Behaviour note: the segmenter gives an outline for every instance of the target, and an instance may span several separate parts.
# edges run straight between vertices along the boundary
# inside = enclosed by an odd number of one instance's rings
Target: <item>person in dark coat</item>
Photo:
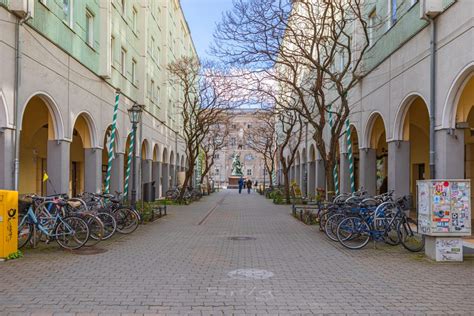
[[[244,186],[244,179],[241,177],[239,180],[238,184],[239,188],[239,194],[241,194],[243,186]]]
[[[250,194],[252,186],[252,182],[249,178],[246,183],[247,191],[248,189],[248,194]]]

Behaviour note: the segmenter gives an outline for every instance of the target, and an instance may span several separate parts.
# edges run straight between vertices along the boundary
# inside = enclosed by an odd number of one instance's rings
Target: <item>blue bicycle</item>
[[[20,220],[18,231],[18,247],[21,248],[27,244],[33,236],[35,229],[46,238],[47,243],[54,239],[62,248],[71,250],[78,249],[85,245],[89,237],[90,233],[88,225],[82,218],[75,216],[64,216],[64,208],[67,202],[57,198],[47,198],[32,196],[33,202],[28,208],[27,212]]]

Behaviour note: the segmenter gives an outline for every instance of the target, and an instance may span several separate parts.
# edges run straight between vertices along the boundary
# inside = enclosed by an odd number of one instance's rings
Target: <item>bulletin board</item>
[[[425,180],[417,182],[418,223],[420,232],[427,235],[436,236],[465,236],[471,234],[471,185],[470,180]]]

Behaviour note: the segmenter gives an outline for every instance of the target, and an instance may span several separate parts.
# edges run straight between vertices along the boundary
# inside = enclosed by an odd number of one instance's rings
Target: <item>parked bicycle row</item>
[[[376,196],[368,196],[366,192],[360,191],[349,195],[345,194],[337,196],[332,203],[319,204],[317,216],[319,219],[320,228],[331,241],[338,242],[345,247],[351,249],[360,249],[367,245],[370,241],[381,241],[393,246],[401,244],[406,249],[413,252],[421,251],[424,247],[424,236],[418,232],[417,220],[409,217],[410,204],[408,195],[395,199],[393,195],[393,191]]]
[[[66,195],[58,195],[46,196],[30,195],[25,198],[31,200],[24,206],[19,218],[18,237],[18,247],[22,248],[29,244],[36,246],[39,241],[48,243],[55,240],[64,249],[78,249],[84,246],[93,246],[101,241],[111,238],[115,233],[130,234],[136,230],[140,222],[140,216],[137,211],[122,204],[122,194],[117,191],[115,195],[107,194],[84,193],[80,197],[70,198]]]
[[[166,199],[174,202],[186,204],[187,205],[192,202],[201,199],[203,195],[201,189],[197,188],[187,187],[183,194],[182,198],[181,195],[181,187],[177,186],[167,191],[166,191],[165,195]]]

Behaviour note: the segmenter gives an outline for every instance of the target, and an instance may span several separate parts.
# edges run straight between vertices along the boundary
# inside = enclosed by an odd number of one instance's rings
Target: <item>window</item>
[[[236,124],[232,124],[232,129],[236,129]]]
[[[368,30],[369,44],[372,45],[373,45],[374,41],[375,28],[376,22],[376,9],[374,8],[369,15],[368,24]]]
[[[86,41],[89,46],[93,47],[94,41],[93,37],[94,33],[94,15],[88,10],[86,10],[86,24],[85,28],[86,34]]]
[[[251,124],[248,124],[247,127],[249,129],[252,127]]]
[[[252,169],[247,169],[247,176],[251,176],[252,174]]]
[[[68,25],[68,26],[72,28],[73,26],[73,0],[63,0],[63,19]]]
[[[122,46],[121,52],[121,56],[120,60],[121,64],[121,74],[125,76],[126,74],[126,59],[127,51]]]
[[[135,84],[136,82],[136,71],[137,63],[135,59],[132,59],[132,66],[131,71],[132,79],[132,83]]]
[[[220,171],[220,170],[216,168],[215,170],[215,174],[218,175],[219,175]]]
[[[388,19],[389,25],[388,23],[388,28],[390,28],[396,23],[397,19],[397,0],[388,0]]]
[[[110,45],[110,65],[113,66],[115,58],[115,37],[113,36],[111,36]]]
[[[132,15],[132,27],[134,32],[137,32],[137,20],[138,12],[136,8],[134,7],[133,6]]]
[[[214,159],[219,159],[219,154],[214,154]]]

